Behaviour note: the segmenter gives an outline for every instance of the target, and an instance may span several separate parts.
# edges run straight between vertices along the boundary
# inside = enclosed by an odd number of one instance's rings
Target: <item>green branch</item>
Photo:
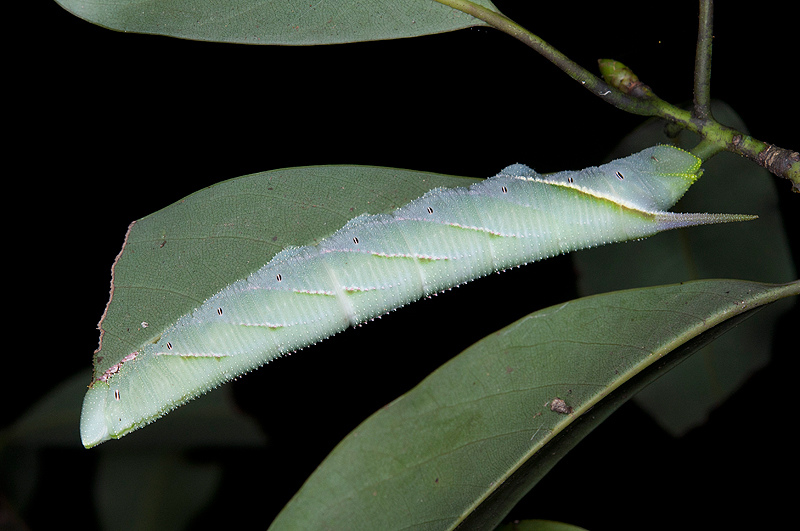
[[[646,102],[627,95],[611,86],[567,57],[555,48],[542,39],[499,12],[491,10],[467,0],[434,0],[438,2],[478,18],[493,27],[519,40],[543,56],[595,95],[616,107],[631,113],[646,116],[652,116],[651,106]]]
[[[713,0],[701,0],[695,64],[694,95],[694,105],[692,114],[695,118],[703,120],[711,118],[710,102],[711,104],[710,89],[711,63],[713,32]]]
[[[774,174],[789,179],[793,184],[793,191],[800,192],[800,154],[760,141],[717,122],[712,116],[710,110],[710,87],[711,43],[713,36],[713,2],[709,0],[700,0],[700,18],[695,68],[694,105],[691,113],[662,100],[627,67],[621,63],[606,59],[600,60],[601,79],[571,60],[551,45],[501,13],[476,4],[469,0],[434,0],[440,3],[468,14],[509,35],[529,46],[598,97],[620,109],[634,114],[661,118],[671,123],[699,134],[703,140],[692,150],[704,160],[723,150],[731,151],[753,160]]]

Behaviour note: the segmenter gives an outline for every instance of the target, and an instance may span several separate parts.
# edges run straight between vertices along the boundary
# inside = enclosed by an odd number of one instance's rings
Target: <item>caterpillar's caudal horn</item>
[[[693,213],[683,213],[664,212],[656,214],[656,219],[659,231],[702,225],[746,221],[757,219],[757,215],[729,214]]]

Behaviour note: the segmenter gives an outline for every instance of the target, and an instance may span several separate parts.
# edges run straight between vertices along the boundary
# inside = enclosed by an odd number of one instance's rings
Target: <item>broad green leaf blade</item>
[[[747,312],[778,299],[800,293],[800,281],[778,286],[731,280],[716,280],[610,293],[576,300],[536,312],[480,341],[430,375],[415,388],[371,416],[334,449],[275,520],[270,529],[451,529],[460,525],[465,529],[492,529],[519,499],[576,443],[640,387],[658,376],[669,363],[691,353],[698,345]]]
[[[239,0],[228,2],[216,0],[112,0],[101,2],[90,0],[55,0],[64,8],[77,16],[95,24],[118,31],[163,35],[194,40],[252,44],[314,45],[403,38],[451,31],[484,24],[478,19],[432,0],[330,0],[321,2],[301,0]],[[472,0],[476,4],[494,10],[495,6],[488,0]]]
[[[169,422],[160,423],[140,436],[102,450],[93,483],[93,498],[97,514],[105,529],[182,529],[179,523],[189,521],[218,487],[221,464],[217,462],[197,464],[187,459],[187,451],[209,448],[233,447],[239,449],[266,447],[267,438],[253,419],[236,406],[232,388],[227,387],[199,398],[191,407],[175,412]],[[47,458],[56,448],[63,457],[78,447],[77,427],[81,401],[86,391],[86,382],[91,376],[83,370],[50,390],[15,423],[0,430],[0,474],[7,488],[4,492],[13,507],[27,507],[37,489],[55,488],[51,483],[53,475],[46,468],[51,461]],[[129,501],[121,508],[119,500]]]
[[[225,286],[251,274],[286,247],[310,245],[333,233],[358,214],[388,212],[433,188],[463,186],[481,180],[397,169],[360,166],[321,166],[274,170],[228,180],[197,192],[161,210],[131,224],[112,271],[111,297],[100,325],[101,341],[95,360],[95,373],[101,374],[152,337],[155,330],[161,330]]]
[[[153,451],[136,453],[112,451],[103,451],[100,460],[94,495],[100,521],[104,529],[112,529],[120,531],[133,531],[147,529],[187,529],[190,522],[201,514],[203,509],[213,498],[222,480],[222,467],[216,463],[195,463],[175,449],[161,449]],[[127,501],[120,503],[120,499]]]
[[[744,278],[776,283],[797,279],[784,226],[779,215],[777,191],[769,173],[750,161],[731,153],[721,153],[705,163],[703,176],[675,208],[688,211],[741,211],[759,214],[759,220],[744,225],[710,226],[688,231],[673,231],[635,244],[586,250],[573,254],[573,261],[578,272],[579,293],[583,295],[705,278]],[[776,321],[792,304],[788,301],[770,306],[637,395],[635,399],[668,433],[678,436],[703,423],[711,411],[725,400],[751,375],[769,362],[772,336]],[[655,143],[667,141],[661,121],[649,121],[627,136],[609,158],[616,158]],[[730,107],[721,102],[714,102],[712,110],[716,118],[740,131],[746,131],[745,125]],[[681,148],[688,149],[699,141],[696,135],[683,132],[676,141]]]
[[[268,171],[223,182],[195,193],[162,210],[131,224],[119,255],[113,266],[110,299],[100,324],[100,344],[94,358],[94,375],[102,375],[130,354],[226,285],[247,277],[286,247],[310,245],[333,233],[358,214],[388,212],[433,188],[463,186],[481,180],[394,169],[358,166],[325,166]]]
[[[510,523],[498,527],[496,531],[587,531],[583,528],[566,523],[544,520],[522,520],[522,521]]]

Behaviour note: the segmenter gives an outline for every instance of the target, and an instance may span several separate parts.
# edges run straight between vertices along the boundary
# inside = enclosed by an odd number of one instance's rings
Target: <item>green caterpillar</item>
[[[618,241],[643,238],[668,229],[705,224],[749,220],[755,216],[666,212],[699,176],[700,160],[690,153],[668,146],[657,146],[599,167],[542,176],[524,165],[512,165],[493,177],[468,187],[434,189],[390,213],[358,216],[318,244],[284,249],[253,274],[227,286],[134,351],[128,352],[94,379],[84,399],[81,422],[82,442],[87,447],[127,434],[210,389],[280,356],[311,344],[421,298],[496,271],[580,249]]]

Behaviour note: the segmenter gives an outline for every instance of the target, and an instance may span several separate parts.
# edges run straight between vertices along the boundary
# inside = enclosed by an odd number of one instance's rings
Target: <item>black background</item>
[[[6,172],[8,182],[22,185],[7,192],[10,222],[4,254],[18,272],[9,335],[23,342],[7,352],[4,422],[16,419],[50,387],[89,365],[97,342],[96,326],[107,299],[110,268],[128,224],[205,186],[240,175],[289,166],[342,163],[373,164],[484,178],[517,161],[544,172],[596,165],[640,119],[606,105],[519,42],[492,29],[475,29],[414,39],[317,47],[272,47],[216,44],[113,32],[81,21],[52,2],[41,2],[36,13],[22,19],[6,85],[12,86],[9,159],[22,163]],[[568,257],[485,279],[281,360],[232,384],[241,407],[259,418],[272,438],[269,450],[252,453],[249,469],[225,472],[221,497],[193,524],[195,529],[230,524],[231,512],[263,529],[316,465],[359,422],[447,360],[439,354],[462,348],[530,311],[573,298],[573,280]],[[719,529],[754,521],[765,527],[788,516],[793,509],[786,477],[796,468],[787,427],[791,408],[790,385],[797,351],[796,340],[776,350],[773,362],[712,416],[706,426],[674,441],[633,405],[626,405],[579,445],[531,493],[511,516],[559,519],[592,529],[659,529],[710,524]],[[591,2],[532,7],[533,2],[496,2],[501,10],[592,71],[599,56],[626,62],[661,97],[674,103],[690,100],[697,16],[695,3]],[[755,137],[790,149],[799,149],[797,76],[796,6],[768,0],[745,12],[722,3],[716,11],[712,94],[736,108]],[[53,450],[47,459],[54,467],[22,517],[34,530],[75,522],[91,528],[97,524],[89,495],[95,463],[91,450]],[[797,260],[797,223],[800,201],[785,181],[776,180]],[[761,426],[740,421],[755,404],[767,404]],[[396,339],[413,336],[418,349],[409,353]],[[781,328],[787,342],[794,330],[796,313]],[[297,425],[301,415],[315,420]]]

